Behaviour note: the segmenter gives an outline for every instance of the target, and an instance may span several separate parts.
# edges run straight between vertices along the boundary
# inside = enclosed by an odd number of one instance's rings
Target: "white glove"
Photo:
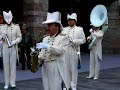
[[[32,53],[35,52],[35,49],[31,47],[32,48],[30,48]]]
[[[48,44],[44,43],[41,43],[37,44],[36,48],[39,49],[47,49],[49,47]]]
[[[16,44],[16,41],[12,41],[11,43],[11,47],[12,46]]]
[[[90,29],[90,33],[93,32],[93,29]]]

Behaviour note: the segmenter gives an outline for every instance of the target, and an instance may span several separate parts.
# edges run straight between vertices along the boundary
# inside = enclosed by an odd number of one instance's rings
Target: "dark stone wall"
[[[37,42],[42,40],[42,36],[46,33],[45,29],[46,31],[46,26],[41,24],[46,18],[47,13],[46,13],[48,10],[48,0],[24,0],[24,2],[23,6],[24,4],[23,9],[24,14],[23,18],[24,16],[24,20],[27,24],[28,28],[29,29],[33,32],[34,36],[34,40],[37,41]]]

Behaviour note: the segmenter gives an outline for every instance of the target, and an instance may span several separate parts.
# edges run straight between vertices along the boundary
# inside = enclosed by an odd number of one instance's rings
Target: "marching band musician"
[[[13,19],[12,13],[10,10],[8,13],[4,11],[3,12],[4,19],[6,23],[6,24],[1,27],[0,35],[1,39],[3,42],[3,47],[2,51],[3,55],[3,64],[4,68],[5,84],[4,89],[8,89],[9,87],[9,83],[11,86],[11,88],[15,88],[16,86],[15,82],[16,80],[16,61],[18,57],[17,58],[18,54],[18,44],[21,40],[21,33],[20,29],[18,25],[14,25],[12,22],[12,17]]]
[[[69,45],[69,42],[68,37],[64,34],[61,33],[62,27],[60,16],[60,13],[58,12],[54,12],[52,13],[48,13],[47,16],[47,20],[43,22],[43,24],[47,24],[48,28],[48,30],[49,36],[44,37],[42,43],[38,43],[36,47],[36,48],[41,49],[41,55],[38,55],[38,56],[39,59],[43,59],[44,61],[44,62],[42,66],[42,78],[43,82],[44,90],[62,90],[62,82],[63,80],[67,89],[68,90],[69,90],[70,86],[70,81],[68,80],[71,80],[67,77],[68,72],[66,68],[65,58],[64,54],[65,52],[65,48],[68,43]]]
[[[90,79],[92,79],[97,80],[99,76],[100,64],[102,60],[102,41],[104,33],[107,31],[108,27],[108,22],[107,9],[104,5],[98,4],[100,5],[96,5],[91,12],[90,16],[90,20],[92,28],[90,30],[91,35],[86,39],[89,41],[91,41],[89,45],[90,55],[90,64],[89,68],[90,68],[89,72],[89,76],[85,78]]]
[[[97,80],[99,76],[100,64],[102,60],[102,45],[101,45],[104,33],[104,31],[99,29],[101,28],[100,27],[96,27],[92,25],[92,28],[90,30],[91,35],[88,37],[87,38],[88,41],[91,41],[95,39],[96,38],[95,42],[92,46],[90,49],[89,47],[90,51],[90,69],[89,76],[85,78],[90,79],[92,79]]]
[[[70,16],[68,13],[67,20],[68,20],[68,24],[69,26],[64,28],[62,32],[62,33],[67,34],[71,43],[72,44],[69,44],[67,49],[65,50],[67,51],[66,54],[66,59],[67,67],[69,70],[70,75],[71,85],[72,90],[78,90],[76,89],[77,85],[78,71],[78,60],[80,60],[80,45],[84,44],[86,41],[85,35],[82,27],[80,27],[76,26],[77,19],[77,15],[76,13],[72,13]]]

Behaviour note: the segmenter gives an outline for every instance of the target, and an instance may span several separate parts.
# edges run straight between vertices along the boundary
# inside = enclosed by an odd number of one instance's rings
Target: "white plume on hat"
[[[62,30],[63,28],[61,22],[61,13],[57,11],[56,12],[50,13],[48,11],[47,16],[47,17],[46,21],[43,21],[42,24],[57,23],[59,23],[61,27]]]
[[[73,19],[77,21],[77,14],[75,13],[70,14],[72,15],[67,14],[67,21],[69,19]]]
[[[5,21],[9,24],[11,23],[13,16],[12,17],[12,12],[10,10],[8,13],[4,11],[3,12],[3,16]]]

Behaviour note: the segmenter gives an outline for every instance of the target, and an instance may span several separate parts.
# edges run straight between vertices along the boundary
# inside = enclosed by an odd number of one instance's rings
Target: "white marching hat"
[[[70,14],[72,15],[67,14],[67,20],[72,19],[73,19],[77,21],[77,14],[75,13]]]
[[[5,21],[9,24],[11,23],[13,16],[12,17],[12,12],[10,10],[8,13],[4,11],[3,12],[3,16]]]
[[[60,27],[61,31],[63,28],[61,22],[61,13],[57,11],[56,12],[50,13],[48,11],[47,16],[47,17],[46,21],[43,21],[42,24],[57,23],[60,24],[61,28]]]

